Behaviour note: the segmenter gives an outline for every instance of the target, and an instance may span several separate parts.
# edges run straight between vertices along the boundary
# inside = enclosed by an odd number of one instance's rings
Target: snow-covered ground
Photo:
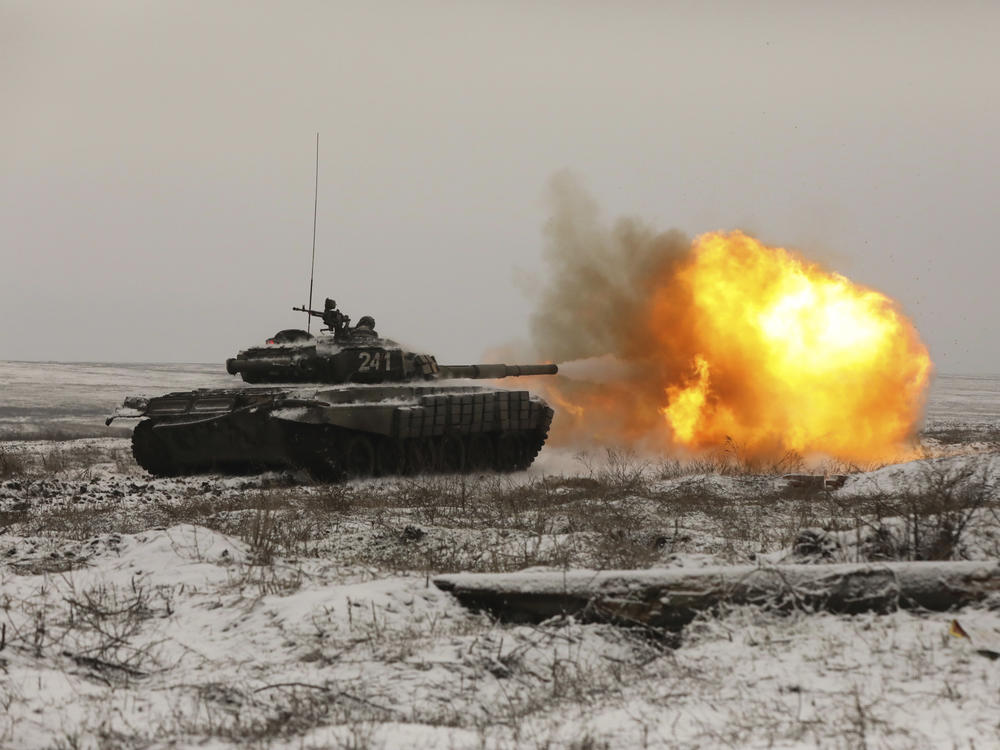
[[[1000,663],[977,652],[978,642],[1000,637],[1000,600],[954,612],[846,616],[737,607],[698,619],[675,640],[606,625],[561,621],[532,625],[504,624],[465,610],[430,582],[440,572],[709,565],[790,560],[862,560],[945,551],[952,557],[983,559],[1000,557],[1000,457],[994,432],[1000,428],[1000,378],[939,379],[928,407],[927,459],[852,474],[844,488],[833,492],[789,490],[777,476],[705,473],[704,468],[598,456],[585,460],[547,448],[531,471],[503,477],[430,478],[326,486],[302,476],[151,478],[134,465],[126,437],[1,442],[0,453],[0,747],[395,748],[811,747],[986,748],[1000,735]],[[197,367],[1,364],[0,426],[13,429],[25,419],[91,428],[127,394],[232,383]],[[955,637],[953,620],[973,637]]]
[[[8,645],[1,655],[4,674],[0,736],[11,747],[561,747],[990,747],[1000,723],[1000,670],[997,663],[976,654],[970,642],[948,635],[953,617],[970,630],[1000,629],[1000,613],[983,609],[956,613],[840,616],[798,613],[780,616],[749,608],[732,609],[689,626],[682,647],[672,650],[648,637],[607,626],[565,622],[533,626],[500,625],[463,610],[419,575],[379,575],[367,569],[344,569],[320,559],[255,566],[247,544],[201,527],[182,525],[130,535],[101,535],[73,551],[81,566],[62,573],[6,570],[2,578]]]

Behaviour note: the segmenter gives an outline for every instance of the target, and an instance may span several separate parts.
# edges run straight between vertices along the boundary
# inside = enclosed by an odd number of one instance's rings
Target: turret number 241
[[[383,368],[388,373],[391,367],[391,352],[383,351],[379,351],[372,353],[363,351],[358,353],[361,360],[361,364],[358,371],[363,373],[372,372],[376,372]]]

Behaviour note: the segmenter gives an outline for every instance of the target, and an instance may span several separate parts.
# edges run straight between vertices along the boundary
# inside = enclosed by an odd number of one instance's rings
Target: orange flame
[[[785,249],[768,247],[741,232],[707,234],[697,238],[684,258],[666,263],[646,281],[645,298],[624,326],[618,356],[632,365],[628,378],[593,384],[559,377],[558,383],[539,381],[559,411],[553,436],[555,442],[585,435],[600,440],[650,444],[667,451],[715,449],[732,440],[749,456],[777,458],[792,450],[802,455],[821,454],[851,461],[885,461],[902,457],[919,424],[932,366],[930,358],[914,327],[895,302],[879,292],[860,286]]]

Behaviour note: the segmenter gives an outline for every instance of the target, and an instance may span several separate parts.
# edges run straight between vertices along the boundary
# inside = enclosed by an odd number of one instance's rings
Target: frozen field
[[[235,385],[237,380],[226,373],[222,365],[0,362],[0,439],[43,437],[71,437],[98,436],[110,434],[103,421],[125,396],[142,393],[159,394],[174,390],[186,390],[201,387],[223,387]]]
[[[933,428],[945,425],[966,425],[996,429],[1000,426],[1000,376],[992,375],[938,375],[931,388],[926,411],[928,427]]]
[[[835,615],[795,609],[782,615],[763,607],[724,607],[670,636],[571,620],[508,625],[465,610],[431,583],[435,575],[451,572],[633,568],[748,563],[1000,558],[1000,377],[939,376],[929,399],[922,460],[853,472],[842,490],[788,489],[778,476],[716,459],[689,464],[638,458],[619,452],[581,457],[547,448],[529,472],[502,476],[430,477],[324,486],[302,475],[152,479],[133,464],[127,436],[108,432],[102,420],[127,395],[237,383],[217,366],[0,363],[0,641],[0,748],[570,748],[995,748],[1000,731],[1000,662],[985,655],[1000,639],[1000,597],[956,612]],[[950,635],[954,619],[973,637]]]

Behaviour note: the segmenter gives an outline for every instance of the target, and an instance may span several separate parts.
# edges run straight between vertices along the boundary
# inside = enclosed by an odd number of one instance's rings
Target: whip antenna
[[[314,271],[315,262],[316,234],[318,199],[318,181],[319,159],[319,134],[317,131],[316,138],[316,160],[315,175],[314,198],[314,216],[313,227],[312,250],[312,257],[310,274],[308,310],[312,309]],[[311,315],[307,312],[307,332],[310,332],[311,326]]]

